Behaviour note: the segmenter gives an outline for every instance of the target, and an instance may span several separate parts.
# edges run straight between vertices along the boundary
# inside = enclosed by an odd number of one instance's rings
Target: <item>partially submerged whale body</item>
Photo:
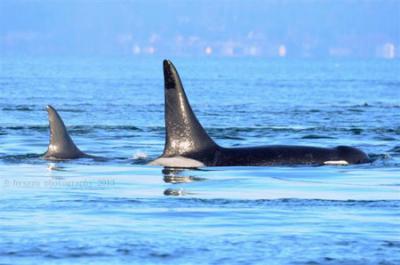
[[[63,160],[74,159],[78,158],[91,157],[91,156],[84,153],[75,145],[68,132],[65,126],[63,121],[57,112],[52,106],[48,105],[47,107],[49,123],[50,131],[50,140],[47,151],[44,155],[44,158],[50,160]]]
[[[164,60],[163,65],[164,71],[165,93],[165,116],[166,138],[164,150],[163,154],[158,158],[150,163],[150,165],[159,165],[169,167],[179,167],[224,166],[259,166],[282,165],[299,165],[303,164],[312,165],[337,164],[350,164],[365,163],[369,161],[368,156],[360,150],[352,147],[344,146],[340,146],[333,148],[327,148],[303,146],[276,145],[253,147],[225,148],[216,144],[206,132],[194,114],[185,93],[182,83],[175,67],[169,60]]]

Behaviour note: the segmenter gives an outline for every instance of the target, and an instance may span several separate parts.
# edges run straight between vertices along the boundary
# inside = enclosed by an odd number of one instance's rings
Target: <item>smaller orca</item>
[[[68,132],[65,126],[63,121],[56,110],[52,106],[48,105],[47,107],[49,123],[50,131],[50,140],[47,151],[44,155],[44,158],[48,160],[64,160],[82,158],[92,158],[92,156],[86,154],[79,150],[79,148],[75,145]]]
[[[356,148],[345,146],[339,146],[332,148],[326,148],[306,146],[299,146],[277,145],[250,147],[227,148],[217,145],[204,129],[193,112],[185,93],[181,80],[175,67],[169,60],[164,60],[163,65],[164,70],[165,116],[166,140],[163,154],[158,158],[150,163],[150,165],[159,165],[167,167],[171,167],[194,168],[204,166],[259,166],[282,165],[298,165],[302,164],[311,165],[323,165],[350,164],[365,163],[369,161],[368,155]]]

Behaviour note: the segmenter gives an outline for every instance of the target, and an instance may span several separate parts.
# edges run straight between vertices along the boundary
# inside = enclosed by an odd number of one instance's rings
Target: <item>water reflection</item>
[[[191,175],[189,175],[189,174],[193,173],[188,171],[188,170],[176,168],[164,168],[162,171],[164,178],[163,177],[164,182],[174,184],[188,183],[200,181],[204,181],[207,179],[205,178],[199,177]]]
[[[164,193],[165,196],[182,196],[190,194],[194,194],[193,193],[189,193],[182,189],[183,188],[177,189],[169,188],[165,190]]]
[[[54,162],[49,162],[47,165],[47,169],[50,171],[67,171],[66,168],[67,167],[61,166],[58,164]]]
[[[207,179],[201,177],[193,176],[191,171],[185,169],[179,168],[166,168],[162,169],[163,179],[165,183],[176,184],[185,184],[195,182],[204,181]],[[164,191],[164,195],[167,196],[183,196],[193,194],[195,193],[192,193],[188,192],[182,188],[169,188]]]

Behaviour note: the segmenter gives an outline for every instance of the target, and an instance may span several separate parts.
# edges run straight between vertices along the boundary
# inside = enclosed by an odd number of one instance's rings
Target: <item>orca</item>
[[[65,160],[81,158],[89,158],[93,157],[81,151],[74,143],[67,130],[63,121],[58,113],[55,108],[50,105],[47,106],[49,124],[50,130],[50,139],[47,152],[44,155],[44,159],[51,160]]]
[[[224,148],[220,146],[209,136],[196,117],[190,105],[186,95],[179,75],[174,65],[168,60],[164,60],[163,65],[164,76],[165,110],[165,127],[166,133],[164,150],[162,155],[149,164],[167,167],[195,168],[205,166],[261,166],[284,165],[319,165],[352,164],[365,163],[369,161],[369,156],[359,149],[347,146],[339,146],[332,148],[327,148],[307,146],[275,145],[251,147]]]

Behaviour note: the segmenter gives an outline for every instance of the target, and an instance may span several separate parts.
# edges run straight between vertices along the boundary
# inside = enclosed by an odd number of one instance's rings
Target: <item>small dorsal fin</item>
[[[194,114],[187,98],[180,78],[174,65],[168,60],[164,60],[163,64],[165,88],[165,115],[166,141],[163,156],[168,157],[191,154],[195,154],[206,150],[215,149],[217,145],[206,132]]]
[[[48,105],[47,107],[48,115],[50,130],[50,140],[49,144],[48,149],[45,155],[45,158],[50,159],[72,159],[81,157],[86,155],[78,149],[80,148],[75,145],[73,141],[69,135],[63,121],[57,112],[52,106]]]

